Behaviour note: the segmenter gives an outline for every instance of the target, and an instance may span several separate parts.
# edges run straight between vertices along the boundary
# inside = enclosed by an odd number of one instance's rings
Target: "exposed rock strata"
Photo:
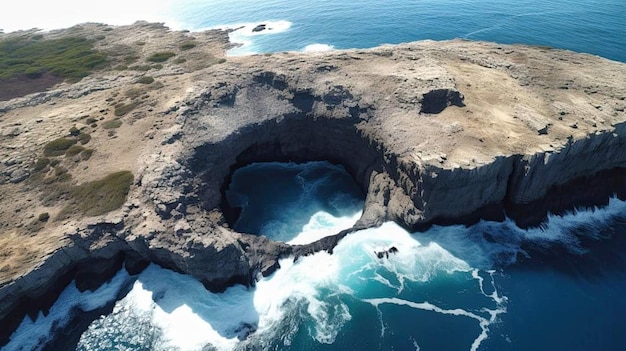
[[[216,292],[236,283],[251,285],[259,274],[268,275],[278,267],[278,258],[332,249],[350,230],[305,246],[291,246],[229,229],[223,195],[233,170],[251,162],[328,160],[344,165],[367,194],[364,215],[354,229],[374,226],[391,219],[413,230],[435,223],[469,223],[480,218],[501,219],[508,215],[523,225],[538,224],[549,210],[563,211],[576,204],[606,201],[606,192],[621,191],[626,163],[626,101],[626,65],[590,56],[557,50],[461,41],[427,42],[318,54],[289,53],[228,59],[226,64],[192,73],[179,73],[191,81],[185,96],[161,114],[173,122],[153,136],[161,145],[144,149],[135,185],[123,209],[104,217],[65,222],[65,244],[45,255],[25,274],[0,283],[0,330],[9,332],[29,309],[25,307],[45,296],[52,298],[75,276],[82,288],[94,288],[99,282],[89,281],[94,275],[106,280],[126,257],[127,267],[137,273],[147,261],[194,276]],[[583,184],[598,185],[572,197],[557,196],[540,207],[541,199],[579,188]],[[30,97],[0,106],[5,113],[38,102]],[[611,176],[612,182],[597,192],[602,182],[587,182],[597,176]],[[41,104],[61,98],[47,93]],[[83,94],[70,88],[61,95]],[[48,300],[34,308],[47,307]]]

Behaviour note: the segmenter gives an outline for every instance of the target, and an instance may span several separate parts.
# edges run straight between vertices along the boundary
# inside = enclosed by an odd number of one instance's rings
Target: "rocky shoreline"
[[[523,227],[539,225],[548,212],[560,213],[581,205],[602,205],[612,193],[626,199],[626,100],[626,64],[587,55],[545,48],[464,41],[425,41],[394,46],[313,54],[281,53],[228,59],[225,63],[193,71],[166,66],[174,80],[182,77],[186,85],[172,85],[179,95],[160,110],[145,113],[169,121],[145,139],[134,183],[123,207],[104,216],[73,219],[57,224],[62,234],[60,244],[28,263],[30,268],[0,281],[0,345],[4,345],[23,317],[46,310],[66,285],[75,279],[80,289],[94,289],[113,276],[124,264],[131,274],[138,273],[150,262],[193,276],[214,292],[236,284],[253,285],[259,274],[266,276],[278,268],[278,259],[332,249],[342,237],[357,229],[377,226],[390,219],[415,232],[434,224],[470,224],[480,219],[502,220],[507,216]],[[229,229],[237,211],[229,208],[223,196],[233,170],[253,162],[327,160],[344,166],[367,195],[363,216],[354,228],[308,245],[293,246]],[[33,105],[65,103],[61,94],[50,91],[0,104],[0,113],[27,114]],[[117,77],[91,91],[85,81],[64,87],[66,95],[75,93],[81,98],[124,86],[124,77]],[[116,155],[111,153],[107,162],[116,163]],[[168,29],[154,28],[148,29],[160,33]],[[163,98],[164,89],[154,97]]]

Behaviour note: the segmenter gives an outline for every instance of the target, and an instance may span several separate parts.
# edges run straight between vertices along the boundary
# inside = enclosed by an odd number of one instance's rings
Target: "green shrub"
[[[49,184],[65,182],[69,181],[72,178],[71,175],[66,168],[60,167],[55,167],[53,176],[49,178],[44,179],[44,183]]]
[[[153,68],[149,65],[134,65],[136,66],[131,66],[127,68],[130,70],[141,71],[145,71],[144,72],[149,70]]]
[[[71,129],[70,127],[69,133],[73,136],[78,136],[80,134],[80,130],[74,126]]]
[[[35,77],[46,71],[65,79],[76,81],[88,75],[94,70],[103,66],[107,60],[105,55],[93,49],[93,42],[83,37],[69,37],[45,40],[32,40],[26,37],[16,37],[0,40],[0,79],[5,79],[23,75]]]
[[[50,217],[48,213],[46,212],[42,213],[38,216],[38,221],[41,222],[46,222],[48,221]]]
[[[52,141],[48,143],[44,146],[44,156],[59,156],[64,154],[72,145],[76,144],[76,139],[60,138]]]
[[[61,176],[68,173],[68,170],[66,168],[60,167],[56,167],[54,170],[54,175],[57,176]]]
[[[93,154],[94,150],[92,149],[84,149],[86,150],[82,151],[80,155],[82,160],[86,160],[90,159]]]
[[[159,63],[164,62],[171,58],[172,57],[176,55],[174,54],[176,53],[167,51],[168,52],[158,52],[153,54],[146,59],[150,62]]]
[[[181,57],[177,58],[175,61],[174,59],[174,63],[179,64],[181,64],[187,61],[187,59],[183,57]]]
[[[90,117],[86,119],[86,123],[89,124],[91,124],[97,122],[97,119],[92,117]]]
[[[75,156],[84,151],[86,149],[82,146],[78,145],[73,145],[66,151],[65,155],[70,157]]]
[[[189,50],[195,47],[196,47],[196,45],[195,43],[191,41],[188,41],[181,44],[180,44],[179,48],[184,51]]]
[[[154,82],[154,78],[150,76],[143,76],[139,78],[135,81],[135,83],[144,84],[150,84]]]
[[[133,174],[129,171],[122,171],[110,174],[102,179],[86,183],[72,188],[70,192],[70,203],[61,211],[60,218],[67,218],[74,214],[80,214],[88,216],[94,216],[101,215],[121,207],[124,203],[133,181]]]
[[[45,169],[50,163],[50,159],[46,158],[41,158],[37,160],[33,166],[33,170],[34,172],[38,172]]]
[[[128,104],[121,103],[116,105],[115,107],[114,114],[119,117],[124,115],[131,111],[139,105],[139,103],[137,102],[132,102]]]
[[[162,69],[163,67],[163,65],[161,64],[155,64],[151,66],[151,69],[158,70]]]
[[[87,133],[81,132],[77,137],[80,144],[84,145],[88,143],[91,139],[91,135]]]
[[[222,64],[226,62],[227,60],[224,58],[222,58],[217,61],[218,64]]]
[[[139,56],[135,55],[128,55],[124,57],[124,62],[127,64],[131,64],[136,62],[139,58]]]
[[[105,129],[114,129],[118,128],[122,125],[122,121],[121,121],[118,119],[112,119],[114,120],[110,120],[103,123],[102,126]]]

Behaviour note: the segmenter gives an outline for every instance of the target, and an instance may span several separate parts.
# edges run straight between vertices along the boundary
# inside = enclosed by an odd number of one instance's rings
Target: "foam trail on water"
[[[292,259],[285,259],[280,261],[281,267],[271,278],[260,281],[257,285],[254,301],[255,307],[258,313],[263,316],[260,320],[258,328],[258,333],[265,333],[270,331],[280,323],[285,313],[284,306],[287,301],[306,303],[306,312],[316,323],[311,335],[320,343],[332,343],[343,325],[352,318],[344,302],[337,298],[333,299],[320,293],[320,288],[334,286],[341,267],[340,259],[324,252],[303,258],[295,264]],[[332,314],[333,318],[329,318]]]
[[[110,302],[115,300],[123,287],[131,279],[126,270],[123,269],[115,275],[110,282],[104,284],[94,292],[88,291],[80,292],[73,282],[64,290],[45,316],[41,311],[35,321],[27,316],[12,335],[8,344],[1,349],[5,351],[22,350],[41,350],[53,337],[55,332],[65,327],[75,315],[81,313],[81,311],[92,311],[103,307]]]
[[[486,318],[461,308],[451,309],[445,309],[437,306],[427,301],[423,302],[414,302],[395,297],[385,298],[363,299],[362,301],[369,303],[377,309],[381,323],[385,323],[382,320],[382,312],[378,306],[385,304],[392,304],[402,306],[407,306],[411,308],[447,315],[467,317],[476,320],[481,328],[481,332],[472,343],[470,350],[475,351],[479,348],[481,343],[488,338],[489,326],[497,321],[498,315],[506,312],[506,308],[504,304],[506,301],[506,297],[500,297],[496,290],[493,295],[485,295],[492,297],[497,304],[497,309],[490,309],[484,308],[480,311],[489,313],[489,318]],[[481,291],[484,291],[482,285],[483,279],[479,279]],[[492,284],[494,284],[492,275]]]
[[[504,19],[498,21],[491,26],[479,29],[468,33],[462,36],[465,39],[470,39],[470,37],[481,33],[499,29],[513,21],[523,17],[539,17],[551,15],[561,15],[574,14],[578,12],[574,11],[544,11],[542,12],[532,12],[514,15],[508,17]]]

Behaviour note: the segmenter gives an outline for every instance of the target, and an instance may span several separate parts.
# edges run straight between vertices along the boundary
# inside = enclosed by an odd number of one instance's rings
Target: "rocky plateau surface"
[[[355,230],[394,221],[415,232],[434,224],[469,224],[480,219],[502,220],[507,216],[523,227],[540,224],[548,212],[558,213],[583,205],[602,205],[613,194],[624,197],[626,157],[626,65],[590,55],[541,47],[465,41],[426,41],[366,49],[308,53],[279,53],[226,58],[227,32],[173,32],[159,25],[140,23],[124,27],[109,27],[98,48],[104,50],[140,44],[140,58],[157,49],[174,49],[184,40],[194,39],[197,45],[188,51],[149,72],[161,85],[151,90],[133,112],[120,119],[123,123],[114,134],[101,129],[92,131],[95,154],[89,160],[70,167],[74,183],[83,183],[117,170],[132,170],[134,180],[124,206],[105,215],[52,220],[34,233],[25,232],[25,225],[44,209],[54,217],[63,206],[47,204],[29,180],[37,153],[45,143],[67,132],[71,124],[90,129],[84,116],[112,117],[112,105],[128,92],[142,72],[113,70],[97,72],[77,83],[62,83],[44,91],[0,103],[2,232],[0,238],[0,346],[25,315],[44,310],[73,278],[81,289],[94,289],[124,265],[134,274],[151,262],[195,277],[216,292],[236,283],[253,285],[258,276],[271,274],[278,266],[278,259],[332,249],[341,238]],[[225,202],[223,196],[233,170],[253,162],[327,160],[344,166],[366,194],[364,213],[355,228],[308,245],[292,246],[250,233],[238,233],[230,228],[238,213]],[[102,25],[86,25],[74,30],[89,34],[102,30]]]

